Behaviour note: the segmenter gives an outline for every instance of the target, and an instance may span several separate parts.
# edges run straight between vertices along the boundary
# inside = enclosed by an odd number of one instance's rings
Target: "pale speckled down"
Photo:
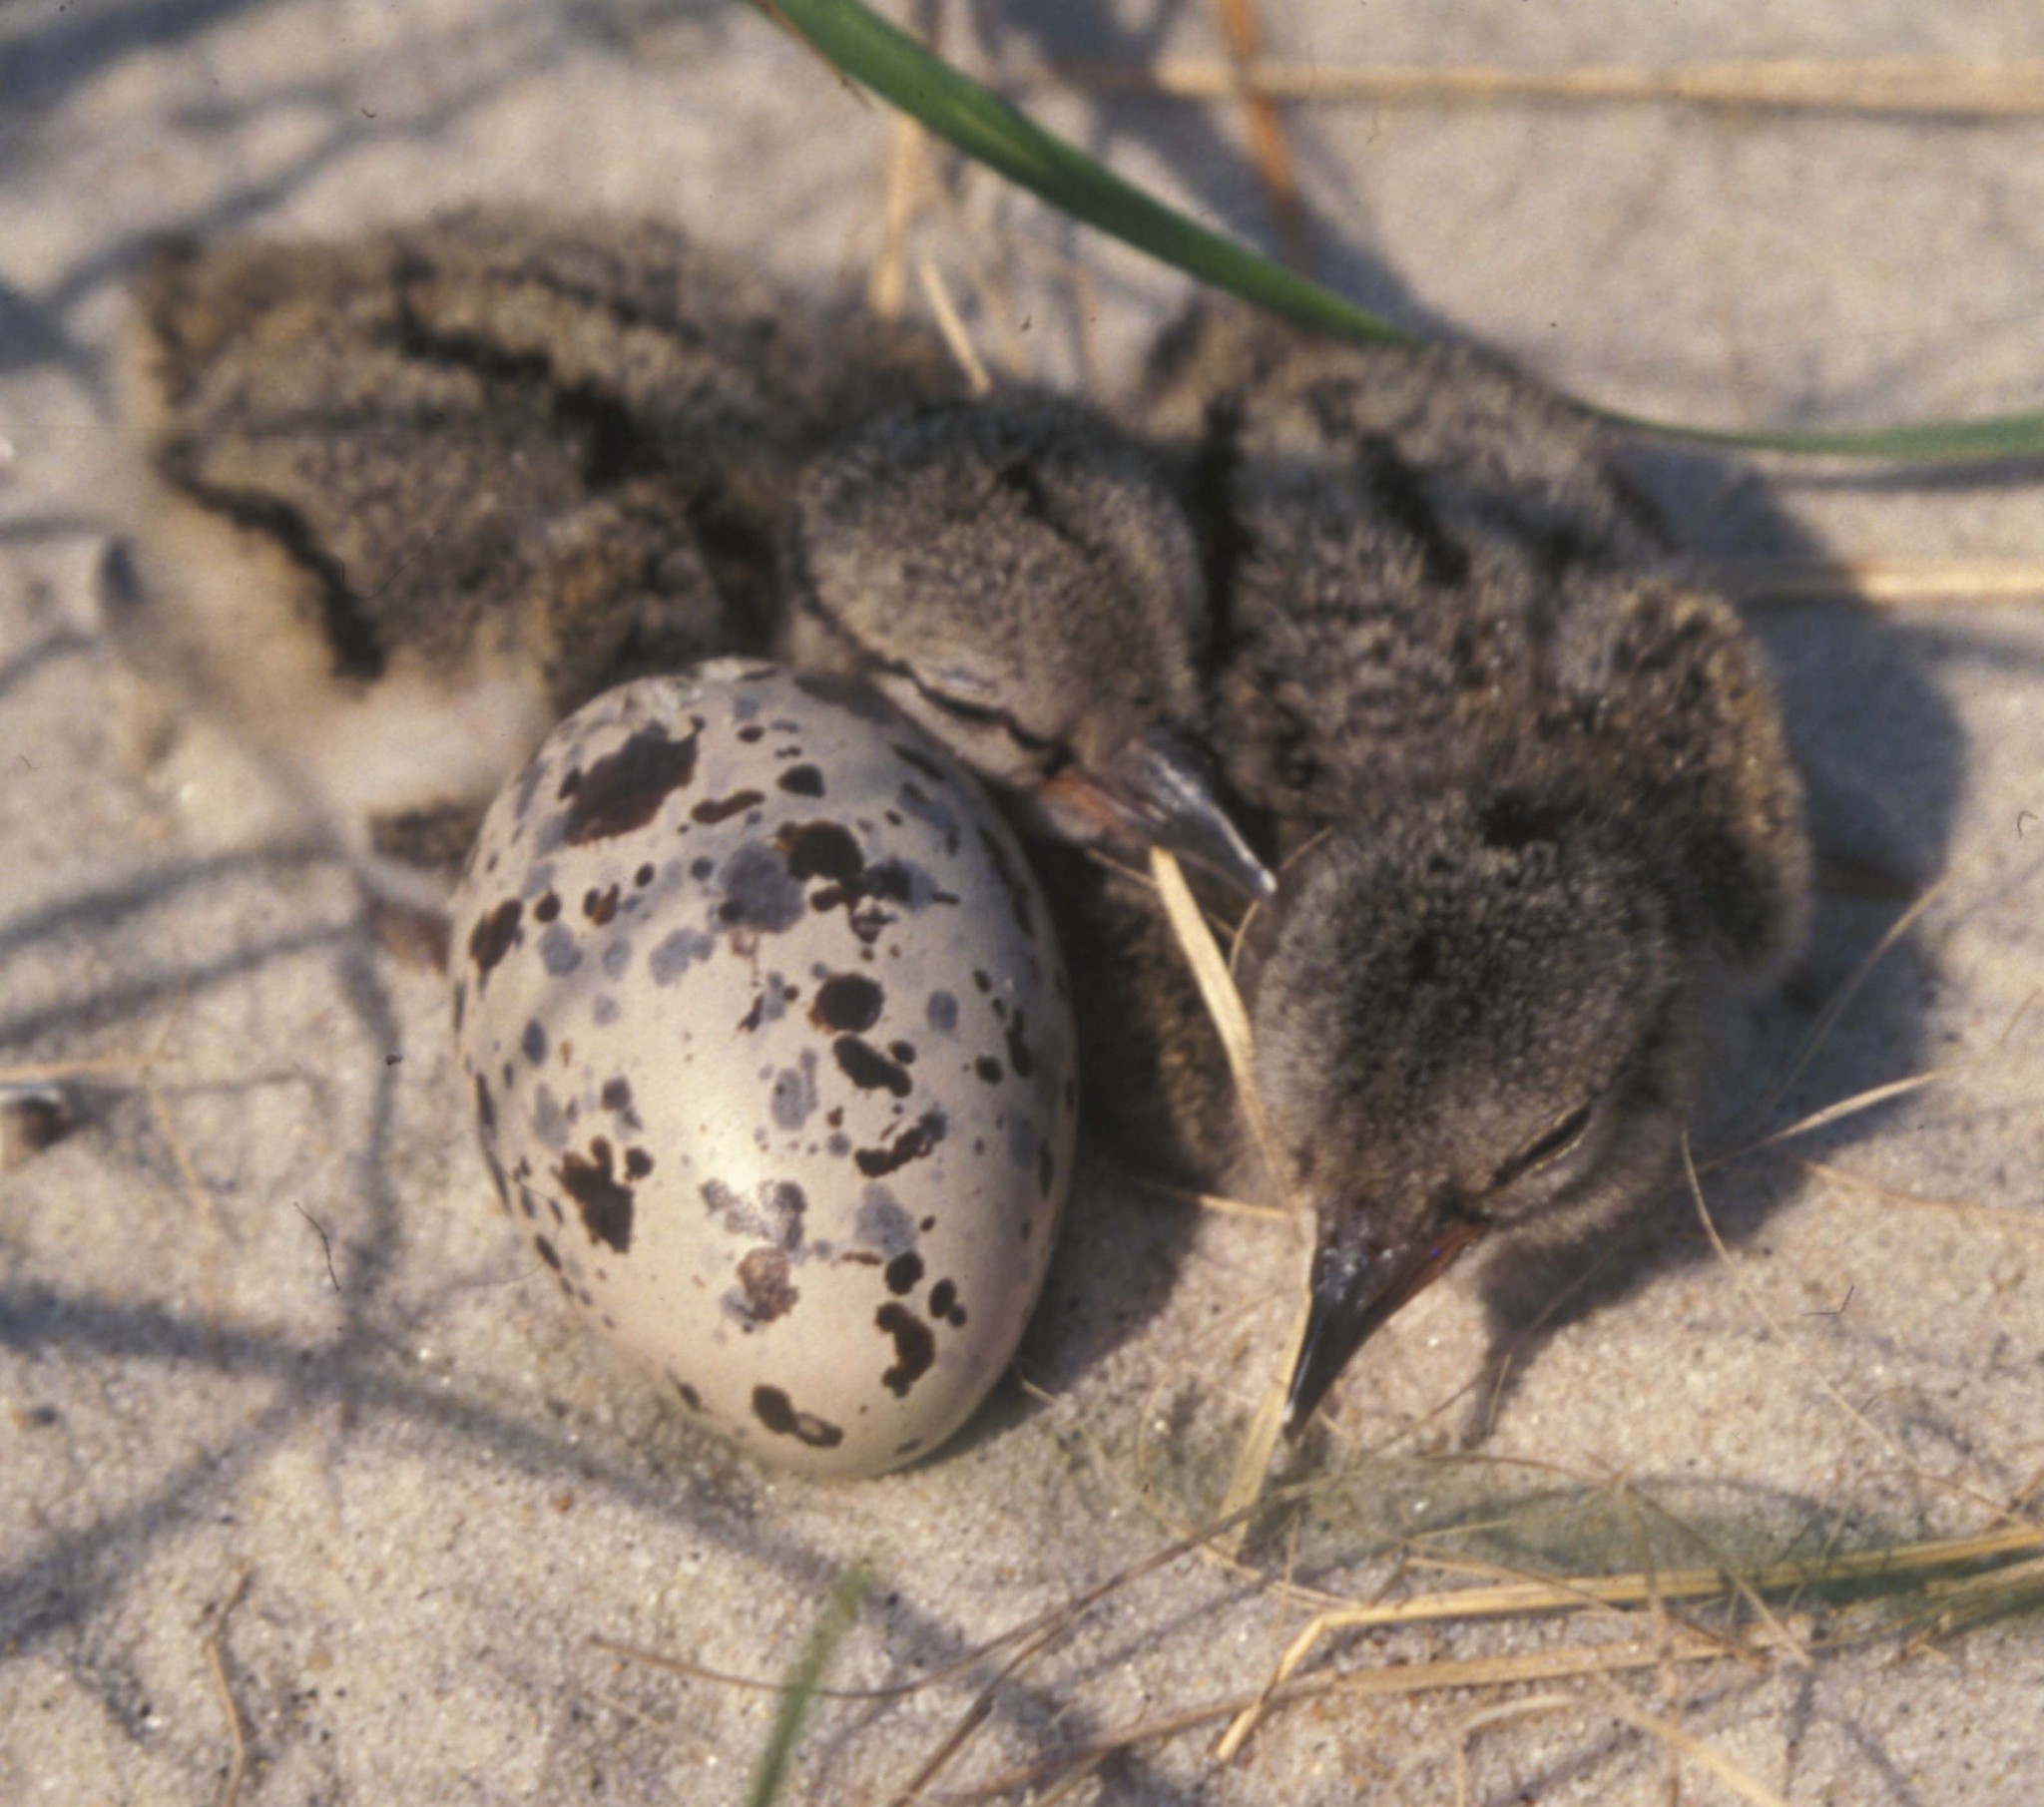
[[[869,691],[756,662],[722,661],[611,690],[563,722],[489,810],[455,902],[454,1014],[487,1161],[504,1212],[520,1217],[560,1288],[697,1419],[772,1464],[828,1474],[871,1475],[935,1448],[968,1417],[1010,1360],[1043,1282],[1072,1167],[1077,1092],[1067,983],[1047,913],[1021,851],[978,785],[928,737]]]

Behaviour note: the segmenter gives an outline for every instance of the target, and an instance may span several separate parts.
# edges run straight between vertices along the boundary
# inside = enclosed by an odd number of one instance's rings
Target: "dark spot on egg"
[[[641,865],[634,874],[634,882],[637,887],[644,888],[652,883],[656,875],[656,867],[649,861]]]
[[[787,1131],[800,1130],[818,1104],[815,1079],[816,1057],[812,1050],[803,1050],[799,1068],[781,1069],[774,1077],[769,1098],[769,1111],[776,1127]]]
[[[715,860],[711,857],[706,855],[698,857],[692,861],[689,869],[691,877],[700,882],[709,879],[715,869]]]
[[[547,1237],[542,1234],[535,1234],[532,1239],[535,1248],[542,1260],[552,1269],[558,1273],[562,1270],[562,1261],[557,1251]]]
[[[504,1213],[508,1216],[512,1210],[509,1181],[500,1161],[491,1146],[486,1142],[483,1148],[483,1153],[490,1176]]]
[[[975,985],[982,995],[988,994],[991,990],[992,981],[989,976],[984,970],[974,969],[972,976]]]
[[[859,1149],[854,1158],[860,1172],[870,1178],[885,1176],[930,1153],[945,1138],[947,1121],[942,1111],[932,1109],[914,1123],[899,1129],[892,1141],[878,1147]]]
[[[539,938],[538,949],[543,964],[550,977],[564,977],[575,971],[582,962],[582,952],[575,946],[573,936],[565,924],[557,922],[548,926]]]
[[[764,1385],[755,1388],[753,1399],[754,1414],[765,1428],[773,1434],[789,1436],[810,1447],[825,1449],[836,1447],[843,1439],[842,1429],[817,1416],[796,1410],[784,1391]]]
[[[779,788],[790,794],[812,797],[824,796],[824,783],[821,771],[814,764],[802,763],[783,770],[776,780]]]
[[[839,1067],[850,1081],[862,1090],[884,1089],[897,1097],[905,1097],[911,1089],[912,1082],[906,1070],[855,1036],[841,1035],[833,1044],[833,1053]]]
[[[536,902],[534,908],[534,919],[543,925],[551,923],[557,919],[561,910],[561,899],[555,891],[548,890]]]
[[[549,1044],[544,1027],[536,1018],[528,1021],[521,1039],[521,1050],[528,1062],[536,1067],[546,1059]]]
[[[466,979],[456,981],[453,989],[452,1002],[453,1027],[458,1037],[463,1025],[465,1016],[467,993]]]
[[[953,1280],[946,1278],[935,1283],[930,1292],[928,1306],[932,1316],[941,1318],[948,1317],[956,1304],[956,1286]]]
[[[888,1054],[903,1066],[912,1066],[916,1058],[916,1050],[913,1044],[903,1040],[895,1040],[888,1045]]]
[[[953,994],[942,990],[931,993],[926,1003],[925,1016],[930,1028],[939,1034],[951,1034],[956,1030],[959,1014],[958,1002]]]
[[[911,1250],[899,1254],[886,1264],[883,1277],[889,1290],[897,1296],[907,1296],[919,1282],[924,1272],[924,1264],[919,1254]]]
[[[699,802],[691,812],[693,820],[702,825],[716,825],[757,806],[765,800],[763,792],[751,789],[742,789],[725,798]]]
[[[725,895],[717,911],[719,921],[731,929],[762,934],[781,934],[803,918],[803,897],[791,865],[772,846],[757,841],[742,845],[726,862],[718,881]]]
[[[692,1385],[679,1379],[671,1373],[669,1377],[685,1405],[692,1411],[700,1414],[705,1410],[700,1394]]]
[[[999,1059],[988,1056],[981,1056],[974,1061],[973,1070],[979,1079],[990,1085],[998,1085],[1004,1079],[1004,1069]]]
[[[861,974],[842,974],[828,977],[819,987],[809,1013],[811,1022],[828,1032],[857,1034],[872,1027],[880,1015],[884,1004],[884,990],[877,982]]]
[[[643,1147],[634,1146],[627,1151],[625,1157],[625,1170],[628,1177],[634,1179],[644,1179],[654,1168],[655,1162],[652,1154]]]
[[[563,840],[573,847],[627,833],[651,820],[669,795],[694,781],[702,720],[698,717],[687,737],[675,741],[661,724],[651,724],[635,731],[621,747],[590,765],[570,792],[564,783],[563,796],[573,795],[563,823]]]
[[[914,1246],[916,1232],[914,1221],[885,1186],[874,1182],[865,1188],[854,1219],[854,1232],[861,1243],[876,1249],[888,1260]]]
[[[584,914],[591,923],[599,927],[608,925],[616,915],[620,896],[620,886],[614,883],[604,890],[592,888],[586,893],[583,903]]]
[[[847,886],[857,881],[865,865],[855,836],[838,823],[814,820],[807,823],[782,825],[775,840],[785,856],[787,875],[799,881],[822,877]]]
[[[564,1190],[576,1201],[592,1242],[605,1244],[621,1255],[629,1251],[632,1233],[635,1195],[632,1187],[619,1180],[613,1173],[614,1152],[608,1138],[600,1136],[591,1140],[589,1157],[570,1151],[554,1171]]]
[[[488,976],[521,937],[522,903],[516,899],[507,899],[477,921],[469,939],[469,953],[477,969],[479,991],[487,985]]]
[[[769,1323],[781,1317],[798,1302],[799,1292],[790,1282],[787,1255],[778,1247],[764,1246],[751,1249],[738,1264],[737,1273],[748,1313],[758,1323]]]
[[[494,1103],[485,1079],[481,1074],[476,1074],[475,1082],[478,1123],[485,1135],[493,1135],[496,1128],[496,1116]]]
[[[801,1186],[789,1180],[769,1180],[761,1182],[754,1198],[744,1198],[721,1180],[713,1179],[703,1184],[699,1190],[708,1210],[727,1232],[768,1242],[790,1254],[799,1254],[803,1244],[803,1223],[807,1201]]]
[[[692,966],[713,954],[719,945],[714,937],[700,930],[675,929],[653,949],[648,960],[648,969],[656,986],[665,987],[673,983]]]
[[[613,1113],[627,1113],[632,1110],[633,1096],[629,1080],[620,1076],[607,1080],[600,1091],[600,1101],[604,1109]]]
[[[912,1387],[935,1363],[935,1340],[929,1326],[898,1302],[891,1301],[879,1307],[875,1317],[876,1327],[893,1338],[896,1361],[881,1376],[882,1383],[898,1398],[905,1398]]]
[[[1034,1058],[1025,1038],[1026,1024],[1026,1013],[1017,1008],[1007,1028],[1006,1037],[1009,1062],[1018,1077],[1025,1080],[1030,1078],[1034,1069]]]

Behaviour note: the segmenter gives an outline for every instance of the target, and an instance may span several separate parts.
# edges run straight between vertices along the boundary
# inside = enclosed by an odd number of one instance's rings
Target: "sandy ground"
[[[1015,1386],[942,1458],[886,1481],[838,1487],[777,1480],[699,1440],[597,1359],[494,1210],[456,1094],[441,984],[378,946],[346,874],[202,725],[145,769],[87,590],[119,442],[106,370],[123,272],[158,229],[345,228],[472,197],[663,212],[803,281],[863,272],[880,244],[890,124],[744,8],[646,0],[35,0],[0,15],[0,1068],[74,1067],[79,1131],[0,1178],[0,1800],[75,1803],[738,1802],[769,1729],[771,1696],[669,1673],[592,1645],[600,1635],[770,1678],[793,1662],[834,1577],[863,1562],[873,1581],[833,1672],[847,1686],[913,1681],[1157,1553],[1211,1509],[1286,1318],[1282,1233],[1088,1182]],[[1304,1614],[1271,1576],[1365,1598],[1441,1585],[1444,1554],[1560,1575],[1767,1562],[1993,1530],[2044,1473],[2044,1013],[2017,1014],[2043,981],[2044,616],[1964,594],[1935,607],[1765,609],[1755,619],[1780,665],[1831,874],[1807,967],[1729,1042],[1717,1118],[1761,1108],[1820,1003],[1922,889],[1945,880],[1765,1125],[1939,1067],[1946,1080],[1706,1176],[1726,1258],[1673,1197],[1662,1238],[1517,1352],[1500,1389],[1477,1274],[1437,1289],[1368,1352],[1304,1463],[1308,1505],[1251,1545],[1255,1574],[1184,1556],[1112,1593],[993,1696],[939,1793],[1259,1684]],[[2036,405],[2044,124],[1522,104],[1292,108],[1288,119],[1322,274],[1411,322],[1480,335],[1601,400],[1692,421],[1869,421]],[[1648,1623],[1649,1665],[1596,1679],[1316,1701],[1277,1713],[1231,1766],[1213,1764],[1214,1725],[1115,1754],[1071,1799],[1140,1803],[1784,1801],[1937,1807],[2044,1800],[2044,1649],[2035,1612],[1975,1628],[1761,1662],[1676,1662],[1673,1618]],[[1320,65],[2038,56],[2044,24],[2024,5],[1542,6],[1270,7],[1273,51]],[[1653,452],[1640,467],[1713,556],[2044,561],[2038,465],[1946,478]],[[1111,389],[1178,291],[1158,273],[969,177],[921,228],[995,359],[1049,380]],[[1229,111],[1022,87],[1036,112],[1217,224],[1272,243],[1271,217]],[[788,1798],[890,1800],[995,1675],[986,1661],[912,1694],[818,1708]],[[1010,78],[1048,54],[1212,54],[1217,8],[1128,0],[1115,7],[948,8],[953,51]],[[1643,1626],[1598,1616],[1443,1623],[1349,1639],[1343,1666],[1536,1657],[1639,1638]],[[1805,1640],[1851,1622],[1807,1596],[1780,1606]]]

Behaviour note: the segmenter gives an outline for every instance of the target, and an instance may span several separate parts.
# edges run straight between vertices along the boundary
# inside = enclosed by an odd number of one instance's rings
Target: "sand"
[[[871,1581],[831,1671],[847,1687],[913,1682],[1160,1553],[1212,1510],[1286,1323],[1287,1232],[1088,1175],[1021,1370],[963,1440],[919,1469],[856,1486],[776,1479],[697,1437],[600,1359],[494,1210],[454,1080],[442,982],[378,942],[345,869],[203,722],[150,763],[91,596],[122,447],[109,369],[124,273],[155,231],[343,230],[471,198],[664,213],[803,283],[862,278],[882,245],[892,126],[750,10],[704,4],[80,0],[0,18],[0,1070],[65,1072],[76,1131],[0,1174],[0,1801],[158,1803],[740,1802],[768,1736],[774,1697],[620,1656],[601,1637],[767,1679],[793,1664],[834,1581],[862,1564]],[[2044,1021],[2039,859],[2044,859],[2044,526],[2035,465],[1956,477],[1644,449],[1635,464],[1708,558],[1976,562],[1944,600],[1755,608],[1781,674],[1827,863],[1813,952],[1788,991],[1734,1026],[1702,1151],[1935,1067],[1947,1078],[1704,1176],[1723,1256],[1678,1193],[1656,1237],[1499,1368],[1476,1272],[1435,1289],[1366,1353],[1304,1463],[1308,1510],[1268,1520],[1240,1568],[1183,1555],[1109,1594],[1003,1686],[934,1797],[1259,1685],[1307,1613],[1274,1578],[1364,1600],[1513,1575],[1744,1567],[2005,1528],[2044,1473]],[[1863,423],[2035,405],[2044,122],[1521,103],[1297,106],[1285,114],[1322,275],[1413,325],[1484,337],[1562,385],[1630,410],[1703,423]],[[1644,1668],[1286,1706],[1222,1766],[1213,1724],[1116,1753],[1068,1799],[1144,1803],[1783,1801],[1950,1807],[2044,1800],[2044,1644],[2030,1615],[1751,1660],[1686,1660],[1674,1607],[1642,1617],[1517,1615],[1351,1634],[1339,1667],[1542,1658],[1639,1643]],[[2044,53],[2033,9],[1728,5],[1653,12],[1605,0],[1561,12],[1511,3],[1268,10],[1272,52],[1296,61],[1530,68],[1756,57],[2012,59]],[[973,176],[932,203],[913,242],[964,299],[981,349],[1012,372],[1110,393],[1182,292],[1176,281]],[[1047,56],[1215,55],[1216,7],[948,12],[947,46],[1137,181],[1269,245],[1274,219],[1228,107],[1086,95],[1024,79]],[[989,1660],[898,1698],[818,1704],[784,1798],[827,1803],[893,1799],[996,1675]],[[1822,1004],[1915,896],[1943,882],[1779,1102],[1768,1098]],[[1798,1646],[1863,1627],[1807,1592],[1775,1598]],[[2031,595],[1980,596],[2026,568]]]

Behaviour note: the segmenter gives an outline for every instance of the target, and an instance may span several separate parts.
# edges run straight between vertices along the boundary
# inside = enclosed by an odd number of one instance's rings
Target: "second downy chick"
[[[1585,416],[1492,360],[1461,350],[1333,347],[1236,319],[1172,347],[1180,366],[1200,369],[1202,439],[1190,457],[1212,507],[1221,616],[1214,732],[1231,782],[1289,861],[1275,909],[1253,926],[1244,979],[1280,1179],[1317,1218],[1313,1313],[1286,1420],[1295,1434],[1366,1336],[1480,1236],[1501,1231],[1498,1264],[1611,1225],[1667,1174],[1696,1096],[1710,1022],[1722,1000],[1779,971],[1801,937],[1809,877],[1800,795],[1763,660],[1730,608],[1669,570],[1657,522],[1611,469],[1601,433]],[[1175,1025],[1163,1065],[1168,1125],[1210,1166],[1232,1152],[1211,1037],[1204,1058],[1171,965],[1146,957],[1151,1014]]]

